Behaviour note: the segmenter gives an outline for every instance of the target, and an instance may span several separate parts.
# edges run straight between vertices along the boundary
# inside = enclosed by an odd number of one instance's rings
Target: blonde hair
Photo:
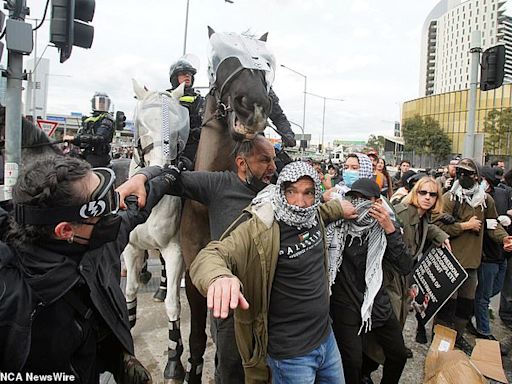
[[[434,190],[438,195],[435,203],[431,209],[428,212],[435,214],[438,214],[442,212],[443,205],[442,200],[442,193],[440,185],[436,181],[433,177],[429,176],[424,176],[415,184],[413,188],[407,196],[403,199],[403,203],[409,204],[413,205],[418,208],[420,207],[418,200],[418,191],[421,190],[424,185],[429,184],[433,185],[435,190]]]

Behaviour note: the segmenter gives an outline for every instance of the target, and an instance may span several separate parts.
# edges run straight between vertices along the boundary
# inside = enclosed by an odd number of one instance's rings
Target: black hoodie
[[[134,354],[133,340],[130,331],[125,299],[120,287],[120,255],[128,242],[130,230],[147,219],[152,208],[169,189],[169,184],[165,177],[156,177],[148,183],[149,192],[145,208],[139,210],[133,205],[126,211],[121,212],[122,222],[117,239],[94,250],[83,252],[64,242],[49,240],[14,251],[0,241],[0,371],[7,372],[31,371],[37,373],[63,372],[76,375],[76,381],[83,383],[98,383],[98,373],[105,370],[114,371],[124,349],[129,354]],[[110,360],[111,366],[104,366],[105,356]]]

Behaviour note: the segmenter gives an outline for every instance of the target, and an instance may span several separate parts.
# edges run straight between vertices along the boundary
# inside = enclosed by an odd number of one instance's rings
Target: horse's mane
[[[45,133],[26,118],[22,116],[22,147],[28,147],[39,144],[51,143],[50,138]],[[62,154],[62,151],[54,145],[49,144],[49,145],[40,146],[26,149],[32,154]],[[4,106],[0,106],[0,137],[5,138],[6,114],[6,110]]]

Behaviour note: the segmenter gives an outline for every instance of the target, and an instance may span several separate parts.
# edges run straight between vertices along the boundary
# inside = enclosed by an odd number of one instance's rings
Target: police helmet
[[[106,93],[100,92],[96,92],[92,98],[91,101],[92,110],[94,111],[103,112],[108,112],[110,108],[111,102],[110,98],[109,97]]]
[[[179,85],[178,79],[178,75],[183,72],[190,73],[192,77],[191,86],[193,85],[194,81],[194,76],[197,72],[193,65],[188,61],[182,58],[176,62],[171,65],[169,75],[171,84],[173,89],[178,87]]]

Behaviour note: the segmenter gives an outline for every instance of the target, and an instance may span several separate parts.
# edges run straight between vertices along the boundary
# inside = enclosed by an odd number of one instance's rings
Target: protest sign
[[[412,283],[410,290],[413,300],[411,305],[420,316],[424,324],[428,322],[441,308],[452,295],[468,277],[467,273],[454,256],[448,249],[444,248],[431,247],[424,254],[414,269]]]

